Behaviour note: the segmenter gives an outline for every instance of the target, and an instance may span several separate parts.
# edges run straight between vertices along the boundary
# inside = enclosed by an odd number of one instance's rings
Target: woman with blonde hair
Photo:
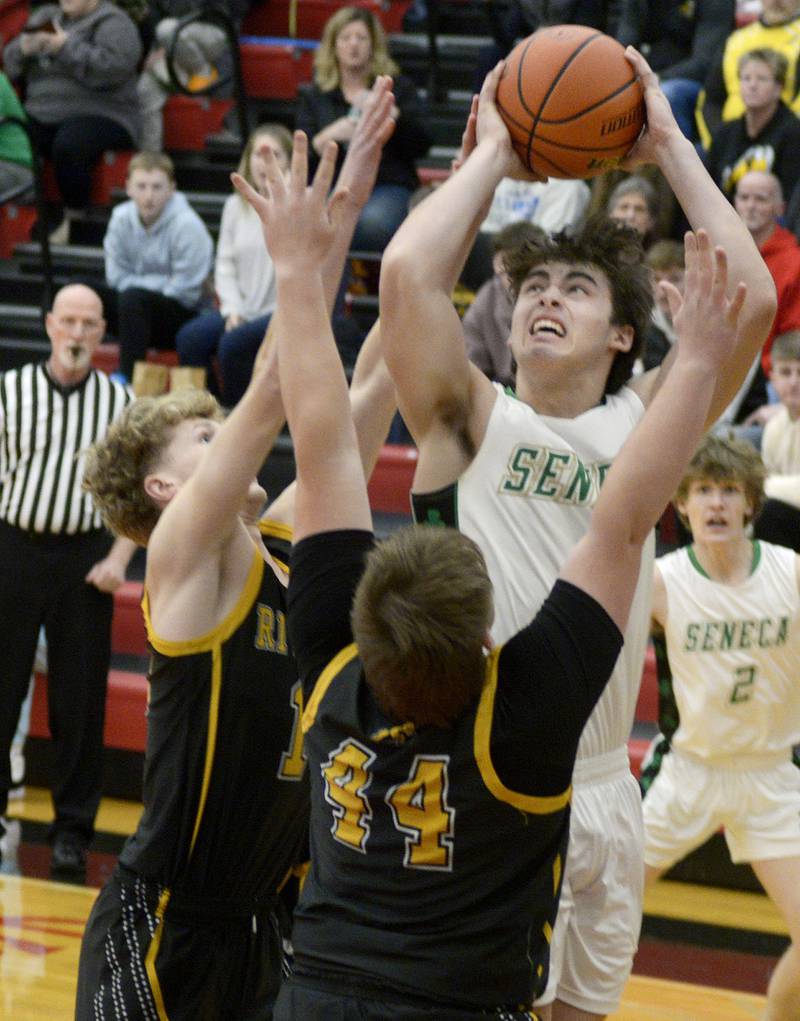
[[[353,240],[353,248],[382,251],[408,211],[408,199],[419,183],[415,163],[428,151],[431,141],[422,119],[422,107],[413,82],[402,74],[388,53],[385,32],[371,10],[345,6],[327,21],[314,63],[314,81],[300,88],[296,116],[296,127],[309,136],[312,168],[327,142],[334,139],[339,146],[339,164],[352,137],[369,90],[378,75],[387,74],[393,76],[396,105],[396,124],[394,134],[384,148],[372,196],[362,212]]]
[[[206,368],[210,389],[219,395],[226,407],[236,404],[249,383],[255,357],[276,304],[276,282],[273,264],[263,243],[260,221],[248,203],[236,191],[226,199],[223,209],[214,270],[214,282],[219,304],[219,309],[203,312],[182,327],[175,338],[180,364]],[[291,159],[292,139],[290,132],[282,125],[266,123],[257,127],[250,136],[241,157],[237,172],[260,193],[265,193],[266,175],[265,148],[273,153],[282,169],[287,170]],[[212,362],[217,357],[222,385],[218,386]]]

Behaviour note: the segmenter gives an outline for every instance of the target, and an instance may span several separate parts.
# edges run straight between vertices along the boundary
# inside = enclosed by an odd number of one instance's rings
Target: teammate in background
[[[384,255],[381,280],[381,319],[386,360],[397,387],[401,411],[420,449],[413,496],[416,520],[455,525],[478,543],[485,557],[496,594],[492,639],[502,643],[526,624],[542,603],[568,556],[587,529],[600,484],[614,458],[658,389],[665,384],[675,357],[674,349],[661,367],[626,384],[646,332],[653,297],[638,238],[626,228],[596,221],[574,237],[531,246],[507,267],[519,293],[512,322],[511,345],[517,365],[516,396],[506,394],[466,360],[462,327],[449,298],[498,179],[524,173],[493,102],[500,68],[489,76],[465,132],[466,163],[407,218]],[[640,930],[643,880],[641,798],[626,754],[648,636],[653,543],[648,543],[623,651],[612,679],[583,734],[576,763],[571,842],[558,925],[554,935],[552,979],[544,1003],[559,995],[553,1018],[592,1018],[616,1011],[632,962]],[[629,58],[645,89],[649,125],[632,154],[630,165],[657,162],[695,230],[702,228],[730,253],[731,279],[746,282],[748,295],[711,403],[709,425],[731,401],[767,333],[775,308],[774,287],[747,229],[708,176],[693,146],[681,133],[652,71],[640,55],[629,49]]]
[[[800,772],[792,762],[792,747],[800,742],[800,687],[796,678],[800,656],[800,557],[793,550],[747,538],[746,526],[758,512],[763,496],[764,468],[752,446],[743,442],[707,437],[693,458],[676,494],[676,508],[692,533],[694,543],[656,560],[652,616],[654,627],[665,635],[675,706],[670,727],[643,779],[647,791],[644,801],[646,878],[651,882],[723,826],[733,862],[748,862],[788,925],[791,943],[770,977],[766,1021],[798,1021],[800,1017]]]
[[[613,666],[637,581],[641,548],[701,434],[722,362],[728,355],[745,294],[742,286],[728,302],[724,253],[713,252],[707,234],[687,235],[686,303],[673,291],[680,352],[652,407],[610,471],[586,535],[568,561],[537,619],[486,656],[493,613],[491,583],[477,545],[453,529],[407,528],[375,547],[364,477],[347,400],[347,388],[325,310],[317,260],[336,232],[336,195],[328,208],[325,188],[305,189],[305,137],[297,134],[291,181],[287,184],[273,162],[266,199],[253,194],[276,269],[279,301],[275,315],[282,389],[297,461],[295,538],[289,592],[289,629],[307,701],[303,720],[312,789],[311,866],[296,913],[293,934],[296,968],[276,1003],[275,1019],[313,1021],[335,1018],[459,1021],[531,1019],[533,986],[543,982],[567,835],[571,772],[581,729]],[[536,314],[537,292],[528,288],[519,299],[526,318]]]
[[[84,937],[79,968],[76,1017],[80,1021],[124,1013],[127,1018],[196,1021],[199,1017],[267,1021],[285,965],[276,903],[279,890],[306,844],[308,796],[300,723],[303,700],[286,629],[286,571],[269,536],[287,537],[292,498],[281,497],[269,510],[285,527],[258,527],[265,495],[255,478],[284,422],[274,345],[257,362],[249,389],[223,424],[216,401],[206,392],[189,390],[137,402],[88,458],[87,483],[112,529],[148,546],[145,604],[152,658],[142,821],[122,851],[118,869],[95,903]],[[340,203],[339,231],[321,270],[330,311],[354,225],[373,185],[383,143],[393,127],[391,81],[384,77],[376,82],[341,172],[350,189]],[[377,379],[361,380],[359,416],[366,428],[364,472],[369,472],[396,405],[391,383],[377,371]],[[321,169],[317,186],[327,191],[336,161],[332,150]],[[364,348],[377,349],[377,335]]]

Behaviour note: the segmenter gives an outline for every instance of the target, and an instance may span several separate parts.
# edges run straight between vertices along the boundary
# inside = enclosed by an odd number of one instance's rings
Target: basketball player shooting
[[[660,368],[630,381],[653,301],[639,243],[628,229],[595,221],[574,238],[559,237],[531,246],[510,268],[517,295],[509,341],[517,364],[516,395],[508,395],[469,363],[451,294],[498,183],[504,176],[527,177],[494,103],[501,64],[487,78],[466,126],[462,167],[407,217],[387,249],[382,264],[380,307],[385,358],[396,385],[401,411],[420,450],[412,497],[417,520],[455,525],[479,544],[487,562],[496,600],[492,639],[502,643],[526,624],[540,607],[573,548],[586,533],[601,482],[626,439],[672,371],[676,349]],[[643,868],[641,799],[626,755],[647,642],[653,542],[647,542],[622,654],[610,682],[583,732],[576,762],[569,857],[551,956],[551,978],[542,1000],[557,1021],[591,1021],[617,1010],[637,945],[642,910]],[[734,396],[768,332],[775,310],[775,287],[747,229],[706,172],[692,144],[681,134],[655,75],[640,54],[630,48],[625,52],[644,89],[648,124],[625,162],[628,168],[654,162],[665,175],[695,232],[702,230],[729,254],[729,281],[744,281],[747,295],[725,358],[721,360],[705,424],[713,423]]]
[[[270,195],[258,203],[278,282],[277,327],[281,388],[297,459],[295,539],[289,593],[289,630],[303,681],[306,745],[312,789],[311,864],[292,929],[296,968],[276,1003],[275,1021],[359,1018],[363,1021],[476,1021],[489,1017],[530,1021],[533,986],[546,975],[547,933],[553,919],[561,857],[566,845],[570,778],[580,730],[616,659],[639,571],[640,549],[700,435],[744,299],[743,286],[728,301],[725,253],[713,250],[704,231],[687,239],[687,280],[684,304],[672,290],[680,347],[673,371],[608,476],[587,534],[565,564],[541,615],[487,657],[483,648],[492,616],[491,583],[476,545],[453,529],[404,529],[374,548],[366,487],[341,366],[325,310],[318,262],[336,230],[336,197],[328,203],[326,181],[306,187],[306,139],[298,133],[288,185],[273,164],[268,170]]]

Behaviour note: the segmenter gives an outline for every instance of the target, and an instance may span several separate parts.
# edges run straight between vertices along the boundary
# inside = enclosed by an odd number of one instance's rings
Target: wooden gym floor
[[[612,1021],[752,1021],[762,1016],[765,990],[770,973],[787,942],[785,925],[763,895],[663,880],[647,895],[644,927],[633,975],[627,987],[622,1007]],[[0,1021],[71,1021],[81,932],[98,888],[112,871],[123,838],[134,829],[141,810],[137,804],[104,799],[98,819],[98,832],[90,855],[87,888],[48,881],[50,852],[45,843],[46,826],[52,816],[48,792],[28,787],[24,799],[10,802],[12,852],[6,855],[0,877]]]

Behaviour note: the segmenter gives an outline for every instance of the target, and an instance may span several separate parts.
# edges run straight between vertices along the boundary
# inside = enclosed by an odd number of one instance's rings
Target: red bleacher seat
[[[119,345],[112,342],[106,342],[98,346],[92,360],[93,367],[109,374],[117,371],[119,367]],[[150,348],[147,353],[147,361],[157,364],[162,364],[170,367],[179,365],[177,352],[173,349],[163,349]]]
[[[233,106],[233,101],[229,99],[213,99],[207,96],[195,96],[174,95],[168,99],[163,112],[164,145],[166,149],[178,151],[204,151],[207,136],[218,132],[222,129],[225,116]]]
[[[0,207],[0,258],[5,259],[10,258],[16,245],[30,240],[32,228],[37,218],[36,208],[28,205],[18,205],[14,203],[8,203]]]
[[[104,733],[104,743],[107,748],[141,751],[145,749],[146,731],[147,684],[145,675],[125,671],[112,669],[109,674]],[[30,719],[30,736],[46,738],[51,737],[47,721],[47,675],[37,673]]]
[[[4,0],[0,7],[0,38],[4,44],[16,36],[28,19],[30,12],[30,0]]]
[[[316,42],[302,39],[295,40],[281,37],[246,37],[242,38],[240,45],[242,72],[246,93],[250,98],[267,99],[294,99],[300,84],[311,81]]]
[[[646,654],[641,684],[635,714],[635,719],[642,722],[658,723],[658,682],[655,652],[651,643],[648,647]]]
[[[642,763],[645,755],[650,745],[650,740],[643,738],[631,738],[628,742],[628,748],[631,770],[635,777],[639,779],[641,775]]]
[[[370,504],[373,510],[386,513],[410,514],[410,500],[409,495],[418,457],[417,447],[396,445],[384,445],[368,485]]]
[[[126,581],[114,594],[114,613],[112,623],[112,647],[115,652],[143,656],[147,655],[146,633],[141,603],[143,586],[140,582]]]
[[[290,23],[291,0],[268,0],[252,8],[243,21],[243,34],[273,36],[293,35],[308,39],[320,39],[326,21],[342,6],[341,0],[305,0],[295,5],[297,24],[293,27]],[[353,5],[371,10],[381,22],[386,32],[392,33],[401,32],[403,19],[411,0],[353,0]]]
[[[450,176],[450,172],[449,168],[437,167],[417,167],[417,175],[422,185],[439,183],[445,180]]]
[[[132,151],[105,151],[94,169],[91,197],[91,204],[102,206],[110,205],[113,189],[124,188],[127,176],[128,166],[133,155]],[[43,179],[45,198],[51,201],[60,201],[60,196],[52,164],[45,160],[43,171]]]

